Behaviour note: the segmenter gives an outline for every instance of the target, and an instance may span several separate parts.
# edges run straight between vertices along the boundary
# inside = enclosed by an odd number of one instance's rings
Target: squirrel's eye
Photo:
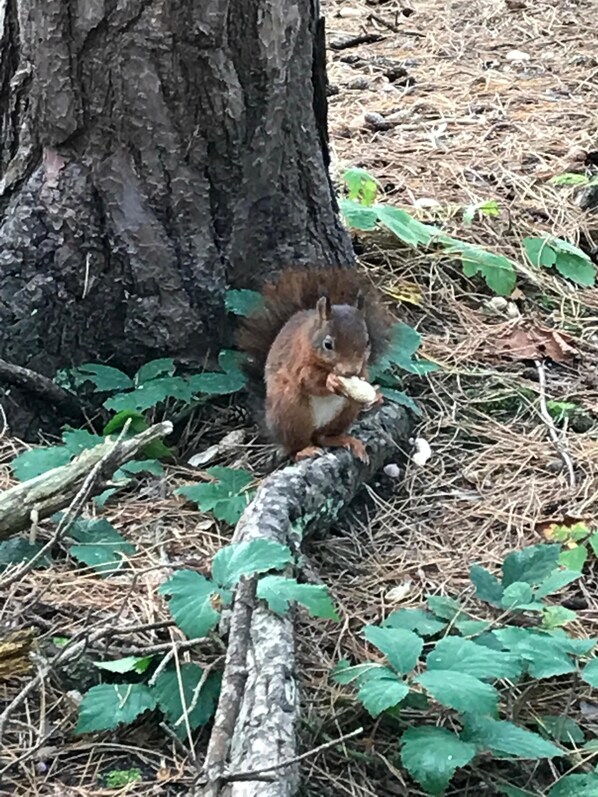
[[[323,341],[323,348],[329,351],[335,350],[334,349],[334,342],[331,336],[326,336]]]

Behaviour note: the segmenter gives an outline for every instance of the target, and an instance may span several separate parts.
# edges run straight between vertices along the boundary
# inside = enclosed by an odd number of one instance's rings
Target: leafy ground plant
[[[542,733],[525,728],[519,717],[508,717],[511,691],[521,682],[539,681],[577,673],[589,686],[598,687],[598,658],[589,658],[597,639],[574,639],[563,628],[576,614],[558,605],[549,605],[547,598],[579,578],[580,573],[559,566],[560,545],[536,545],[511,554],[504,560],[501,579],[479,566],[472,566],[470,576],[479,600],[498,610],[499,615],[482,620],[471,618],[459,601],[441,596],[429,596],[426,609],[405,609],[392,613],[382,625],[368,625],[363,630],[364,638],[385,658],[385,663],[371,662],[353,665],[343,660],[332,675],[339,684],[353,683],[358,689],[357,698],[374,718],[386,714],[405,728],[400,738],[402,765],[429,795],[442,795],[457,770],[471,764],[480,755],[507,759],[548,759],[567,756],[572,747],[587,744],[584,732],[568,717],[566,724],[555,722],[555,717],[538,715],[535,723]],[[422,724],[405,726],[402,709],[416,707],[425,710],[436,705],[442,706],[451,718],[450,728],[430,724],[425,715]],[[526,627],[520,622],[532,612],[541,620],[540,625]],[[559,782],[550,793],[550,797],[564,793]]]
[[[480,274],[490,289],[497,295],[509,296],[516,286],[516,264],[506,257],[450,236],[443,232],[441,228],[420,222],[404,210],[376,202],[378,185],[374,178],[362,169],[349,169],[343,177],[348,190],[346,197],[341,199],[339,204],[347,225],[351,228],[367,232],[375,229],[377,225],[383,226],[405,243],[413,247],[438,247],[447,254],[458,256],[462,262],[464,274],[469,277]],[[533,266],[550,268],[554,266],[561,275],[580,285],[591,286],[595,284],[595,268],[587,254],[563,239],[540,237],[527,237],[523,243],[528,257]],[[488,202],[470,206],[464,213],[464,222],[469,225],[477,212],[496,216],[499,210],[495,203]]]
[[[159,591],[169,598],[169,609],[176,624],[190,640],[196,640],[198,644],[214,630],[219,621],[222,608],[230,605],[234,588],[241,578],[258,575],[257,596],[266,602],[272,611],[282,614],[288,612],[291,603],[302,604],[313,616],[336,620],[337,615],[326,586],[299,584],[296,579],[274,574],[284,569],[292,562],[292,552],[285,546],[267,539],[226,545],[213,558],[210,579],[193,570],[177,570]],[[80,734],[113,729],[120,725],[130,724],[149,711],[158,710],[181,739],[209,721],[215,708],[220,686],[221,673],[215,672],[206,673],[196,664],[183,664],[178,671],[175,667],[161,668],[158,657],[150,655],[94,663],[97,667],[108,674],[114,682],[94,686],[85,693],[80,705],[76,732]]]

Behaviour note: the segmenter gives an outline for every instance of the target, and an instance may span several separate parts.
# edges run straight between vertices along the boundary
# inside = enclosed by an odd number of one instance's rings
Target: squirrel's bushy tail
[[[288,320],[298,311],[315,308],[317,301],[323,293],[327,293],[332,304],[354,304],[359,290],[363,294],[365,302],[365,316],[371,343],[371,362],[375,362],[385,350],[389,340],[390,321],[386,310],[365,278],[353,269],[345,268],[323,269],[311,268],[285,270],[277,280],[264,286],[262,293],[264,300],[262,307],[255,313],[242,321],[237,336],[237,345],[247,356],[243,369],[256,388],[258,383],[263,387],[264,368],[268,353],[277,335]]]

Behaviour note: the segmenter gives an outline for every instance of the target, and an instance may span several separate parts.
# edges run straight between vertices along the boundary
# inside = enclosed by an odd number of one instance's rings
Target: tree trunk
[[[66,365],[99,360],[130,371],[151,357],[169,355],[185,362],[196,361],[227,338],[222,297],[227,286],[254,287],[271,272],[291,264],[343,265],[353,262],[350,241],[339,222],[327,170],[324,27],[314,0],[0,0],[0,357],[50,376]],[[48,410],[25,402],[26,394],[14,388],[0,396],[14,432],[31,437],[31,418]]]

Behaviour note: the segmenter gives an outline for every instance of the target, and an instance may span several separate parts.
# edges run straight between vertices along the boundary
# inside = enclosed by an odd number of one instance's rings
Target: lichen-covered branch
[[[84,451],[68,464],[55,468],[20,484],[0,494],[0,541],[30,526],[32,511],[41,520],[65,508],[71,502],[89,473],[101,462],[102,467],[95,484],[90,491],[90,496],[98,495],[105,489],[106,483],[118,468],[131,459],[152,441],[163,438],[172,432],[172,425],[169,420],[155,425],[130,439],[117,440],[107,440],[95,447]]]
[[[296,763],[281,767],[284,761],[295,761],[298,702],[292,617],[280,617],[253,599],[252,582],[243,582],[238,588],[233,606],[227,655],[220,699],[205,764],[206,782],[199,793],[204,797],[290,797],[296,792],[298,775]],[[298,551],[302,539],[309,531],[326,529],[333,523],[365,482],[389,460],[399,457],[412,429],[412,417],[398,405],[386,405],[381,410],[366,417],[360,424],[358,434],[366,444],[370,460],[367,466],[345,451],[335,451],[281,470],[265,480],[237,526],[234,542],[256,539],[274,540]],[[264,772],[252,780],[234,781],[235,774],[252,771]]]

